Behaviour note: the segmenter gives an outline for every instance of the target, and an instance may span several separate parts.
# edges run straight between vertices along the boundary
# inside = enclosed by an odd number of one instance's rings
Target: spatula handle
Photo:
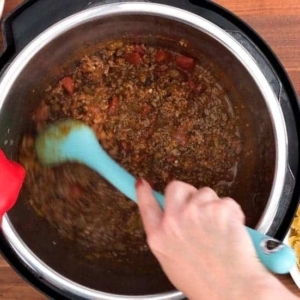
[[[285,274],[289,272],[296,263],[296,257],[294,251],[289,247],[281,242],[259,232],[250,228],[246,227],[248,232],[249,233],[257,253],[258,257],[263,264],[267,268],[274,273],[279,274]]]

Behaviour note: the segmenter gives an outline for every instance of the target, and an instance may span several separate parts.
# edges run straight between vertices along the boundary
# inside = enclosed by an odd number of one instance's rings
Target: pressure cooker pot
[[[247,44],[240,43],[236,32],[230,33],[207,19],[183,9],[156,3],[124,2],[89,7],[54,24],[36,37],[4,67],[0,81],[0,145],[9,157],[18,160],[20,145],[24,133],[29,132],[33,125],[32,116],[48,90],[49,85],[53,85],[63,76],[70,73],[82,57],[94,53],[98,45],[115,40],[167,49],[173,52],[196,58],[203,67],[208,67],[222,85],[230,100],[229,106],[237,117],[239,126],[239,134],[242,145],[238,164],[235,169],[235,184],[231,195],[241,204],[247,219],[247,225],[272,236],[286,231],[293,216],[298,196],[295,186],[298,163],[298,141],[292,108],[286,102],[271,79],[273,73],[267,67],[262,69],[260,58],[256,60]],[[103,258],[96,260],[86,259],[87,249],[78,242],[65,239],[59,235],[56,229],[52,226],[31,207],[27,189],[23,189],[16,205],[3,219],[2,251],[9,260],[25,267],[25,272],[29,273],[49,289],[67,298],[94,299],[181,299],[185,297],[171,285],[158,265],[152,269],[146,267],[148,257],[128,255],[130,263],[107,260]],[[294,113],[298,113],[297,107]]]

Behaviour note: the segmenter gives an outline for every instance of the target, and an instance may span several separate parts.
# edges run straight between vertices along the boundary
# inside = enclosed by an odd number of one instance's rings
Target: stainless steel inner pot
[[[241,161],[238,172],[243,175],[236,193],[236,199],[248,199],[242,205],[250,224],[266,234],[276,214],[282,193],[287,165],[287,140],[284,119],[277,99],[259,68],[245,49],[223,30],[201,17],[180,9],[158,4],[136,3],[118,3],[91,8],[69,17],[53,26],[39,36],[17,56],[2,75],[0,85],[0,145],[12,158],[16,158],[21,135],[31,126],[31,116],[49,83],[54,82],[72,67],[72,62],[85,53],[91,51],[96,43],[117,38],[123,38],[138,42],[164,46],[180,52],[202,58],[215,66],[217,76],[221,79],[229,94],[234,108],[240,112],[242,131],[244,157]],[[140,274],[134,270],[125,273],[120,269],[110,269],[105,264],[95,265],[82,261],[76,245],[61,240],[55,230],[37,216],[27,204],[26,194],[22,193],[17,205],[3,220],[3,231],[6,239],[25,264],[46,280],[59,288],[88,299],[183,299],[182,293],[175,291],[162,274]],[[250,219],[253,213],[259,214],[259,218]],[[29,229],[25,224],[35,224]]]

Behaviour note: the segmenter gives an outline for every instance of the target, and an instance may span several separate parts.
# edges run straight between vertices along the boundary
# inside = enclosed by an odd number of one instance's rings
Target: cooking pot
[[[82,7],[84,1],[74,1],[72,6],[64,6],[67,11],[65,16],[75,11],[82,10],[56,23],[62,17],[61,12],[52,18],[41,19],[39,23],[55,24],[44,31],[23,48],[35,36],[33,32],[26,32],[26,37],[15,35],[13,45],[11,32],[6,31],[7,48],[0,60],[2,71],[0,82],[0,146],[10,158],[17,159],[21,135],[31,127],[31,116],[49,83],[53,83],[72,68],[74,61],[84,53],[89,53],[97,43],[118,38],[160,46],[198,57],[206,57],[227,90],[234,105],[240,113],[244,153],[239,166],[239,183],[234,195],[240,202],[246,214],[249,225],[266,234],[279,238],[283,237],[292,219],[299,198],[298,177],[298,128],[294,118],[300,114],[295,94],[283,69],[266,45],[243,23],[222,10],[223,17],[211,22],[212,15],[220,13],[221,8],[208,2],[198,5],[188,1],[164,1],[168,6],[159,3],[141,2],[103,3],[84,3],[89,7]],[[43,291],[54,298],[89,299],[181,299],[185,296],[174,289],[161,272],[155,273],[141,271],[144,262],[137,260],[137,267],[126,271],[102,262],[97,265],[82,259],[80,246],[60,238],[55,230],[36,214],[27,203],[26,192],[23,191],[15,207],[3,218],[1,244],[2,253],[18,271]],[[25,10],[30,4],[39,5],[48,1],[28,1],[18,12],[19,21],[26,18]],[[243,32],[253,36],[261,48],[255,47]],[[4,28],[12,30],[12,19],[7,19]],[[33,23],[32,30],[36,32],[40,27]],[[226,28],[226,18],[231,19],[231,25]],[[56,6],[66,5],[66,0]]]

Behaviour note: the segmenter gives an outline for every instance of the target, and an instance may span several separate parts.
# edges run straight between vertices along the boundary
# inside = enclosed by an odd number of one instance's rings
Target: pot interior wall
[[[243,147],[237,175],[237,186],[233,192],[233,197],[240,203],[247,217],[247,225],[255,227],[261,216],[268,200],[273,180],[275,157],[274,135],[270,118],[263,98],[254,81],[240,62],[224,47],[212,38],[196,29],[175,21],[147,15],[124,15],[104,18],[100,20],[95,19],[88,23],[83,22],[77,27],[53,40],[36,55],[20,73],[4,103],[0,113],[0,144],[11,157],[16,158],[22,133],[29,131],[32,125],[31,116],[39,101],[43,99],[43,94],[46,87],[57,80],[74,66],[74,61],[82,55],[93,51],[95,44],[117,38],[167,47],[177,52],[194,56],[213,71],[214,75],[222,82],[230,97],[235,112],[239,117]],[[30,206],[24,190],[17,204],[9,214],[9,218],[22,239],[32,251],[52,268],[72,280],[91,288],[111,293],[137,295],[165,292],[174,289],[159,269],[145,271],[143,257],[131,258],[136,262],[128,268],[105,261],[89,262],[82,258],[85,250],[82,246],[61,239],[55,229],[38,216],[37,216]]]

